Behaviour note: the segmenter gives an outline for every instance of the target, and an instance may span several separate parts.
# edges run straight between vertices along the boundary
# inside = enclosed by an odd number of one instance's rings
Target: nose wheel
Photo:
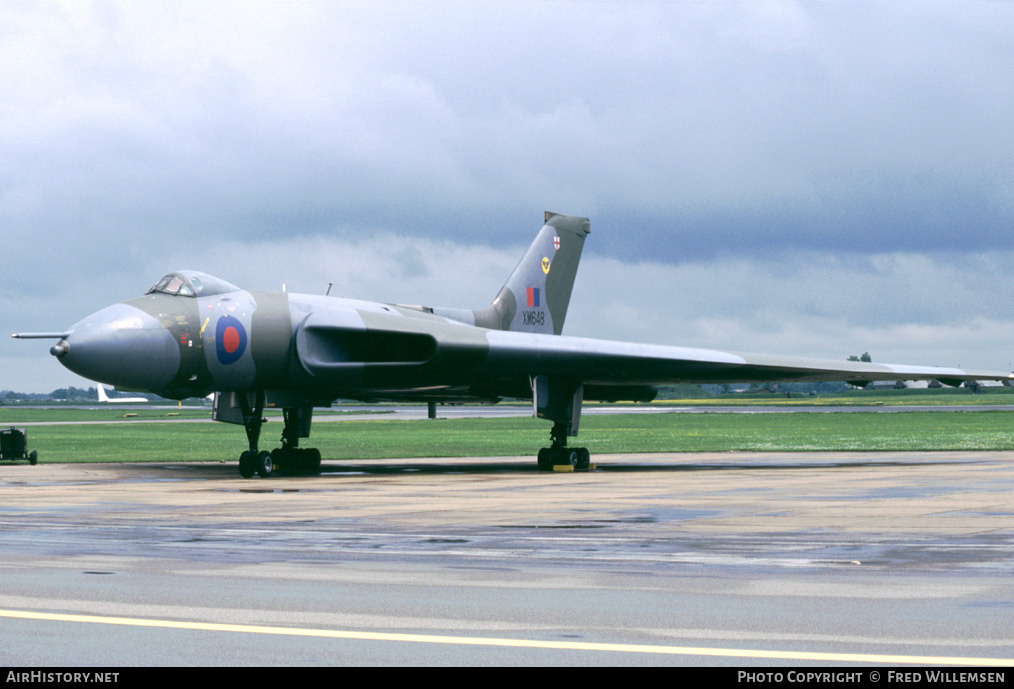
[[[255,473],[263,478],[271,476],[274,471],[274,462],[271,453],[266,451],[255,453],[251,451],[246,451],[241,454],[239,462],[240,475],[244,478],[251,478]]]

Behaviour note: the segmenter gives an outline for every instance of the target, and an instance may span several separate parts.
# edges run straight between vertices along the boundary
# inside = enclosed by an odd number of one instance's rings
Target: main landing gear
[[[560,423],[555,423],[551,432],[552,445],[548,448],[541,448],[538,454],[538,468],[542,471],[553,471],[555,466],[569,466],[578,471],[587,471],[590,467],[590,452],[585,448],[568,448],[565,443],[568,432],[567,425]]]
[[[589,451],[585,448],[567,448],[567,440],[568,436],[577,436],[583,398],[584,385],[576,381],[539,374],[531,379],[536,416],[554,422],[551,432],[551,446],[540,450],[538,454],[538,468],[542,471],[553,471],[557,467],[570,467],[574,470],[586,471],[591,468]]]
[[[312,448],[298,448],[299,437],[308,437],[312,410],[311,406],[283,408],[284,427],[281,440],[282,446],[271,451],[258,451],[258,444],[261,427],[265,421],[263,414],[265,396],[263,392],[258,392],[252,405],[245,395],[238,395],[250,449],[241,454],[239,462],[240,475],[244,478],[250,478],[257,474],[264,479],[276,473],[285,475],[308,474],[320,474],[321,456],[319,450]]]
[[[272,450],[271,455],[277,470],[283,474],[320,474],[321,454],[316,448],[298,448],[299,437],[308,437],[312,406],[283,408],[284,427],[281,441],[283,446]]]
[[[250,478],[256,473],[263,477],[270,476],[274,468],[273,461],[269,452],[263,451],[258,453],[258,444],[261,427],[264,422],[263,413],[265,401],[265,393],[261,391],[255,394],[255,400],[252,406],[246,394],[238,395],[244,427],[246,431],[250,449],[241,454],[239,462],[240,475],[244,478]]]

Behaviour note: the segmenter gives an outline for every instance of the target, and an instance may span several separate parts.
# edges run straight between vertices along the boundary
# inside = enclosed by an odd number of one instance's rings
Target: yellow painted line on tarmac
[[[1014,659],[870,654],[829,653],[794,651],[778,651],[656,645],[626,644],[436,635],[334,630],[165,620],[8,610],[0,610],[0,617],[23,619],[172,629],[311,637],[356,640],[506,647],[561,650],[726,657],[754,659],[801,660],[860,663],[1007,666],[1014,667]]]

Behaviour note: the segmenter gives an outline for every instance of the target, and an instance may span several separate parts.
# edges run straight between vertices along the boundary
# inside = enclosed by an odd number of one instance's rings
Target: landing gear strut
[[[590,452],[585,448],[567,448],[566,443],[568,430],[565,424],[555,423],[551,432],[552,447],[539,449],[538,458],[538,468],[542,471],[552,471],[555,466],[570,466],[579,471],[590,469]]]
[[[270,453],[266,451],[258,452],[258,444],[261,427],[264,423],[263,412],[265,401],[265,393],[261,391],[256,393],[254,402],[252,406],[246,395],[238,395],[241,409],[244,427],[248,438],[249,450],[241,454],[239,464],[240,473],[243,478],[251,478],[255,473],[265,478],[271,475],[274,469],[274,464]]]

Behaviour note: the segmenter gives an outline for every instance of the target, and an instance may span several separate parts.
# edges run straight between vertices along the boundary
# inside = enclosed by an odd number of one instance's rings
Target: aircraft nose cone
[[[74,325],[67,336],[51,349],[51,353],[68,369],[84,377],[114,386],[150,390],[163,388],[171,382],[179,369],[180,357],[179,349],[171,333],[151,315],[126,304],[116,304],[95,313]]]

